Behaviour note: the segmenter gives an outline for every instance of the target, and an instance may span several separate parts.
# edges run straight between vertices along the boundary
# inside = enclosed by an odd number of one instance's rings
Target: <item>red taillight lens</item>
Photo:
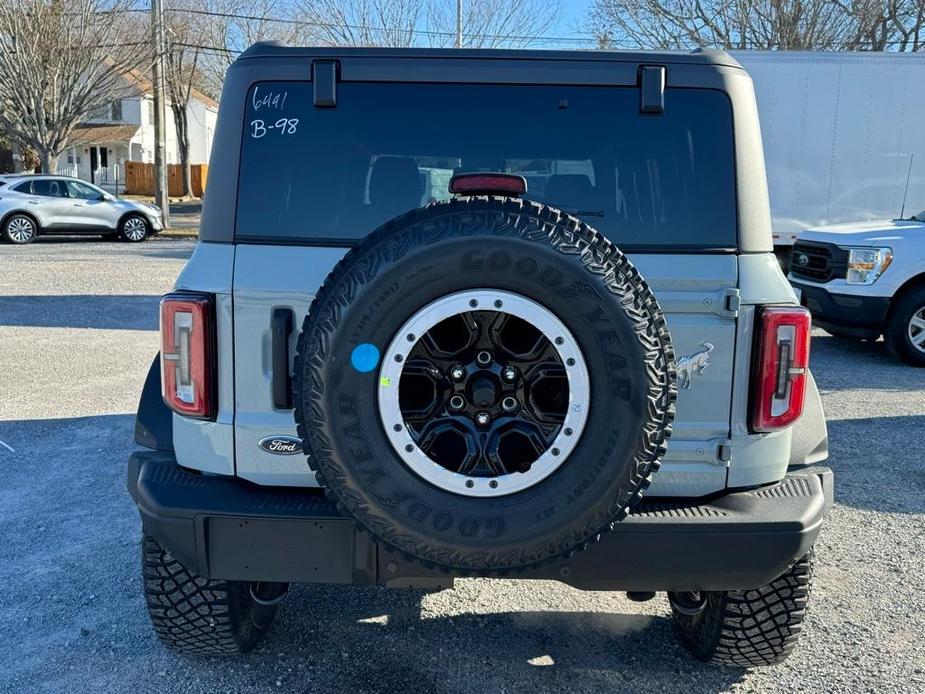
[[[467,195],[494,194],[512,196],[517,196],[525,194],[527,189],[526,179],[520,175],[500,173],[461,173],[453,176],[450,181],[448,189],[450,193]]]
[[[199,418],[211,418],[214,414],[213,376],[214,360],[214,314],[212,297],[208,295],[178,293],[166,295],[161,302],[161,356],[162,394],[167,405],[178,414]]]
[[[759,432],[767,432],[781,429],[795,422],[802,415],[808,366],[811,319],[808,310],[798,307],[768,307],[761,312],[760,321],[758,360],[756,372],[758,383],[758,390],[753,402],[752,429]]]

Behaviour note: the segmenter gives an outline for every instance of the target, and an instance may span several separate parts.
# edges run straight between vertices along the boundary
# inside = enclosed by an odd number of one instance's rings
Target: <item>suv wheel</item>
[[[812,552],[799,559],[784,575],[756,590],[737,591],[669,593],[669,599],[680,640],[699,659],[713,664],[738,667],[773,665],[785,660],[797,642],[805,616],[812,575]]]
[[[892,310],[888,319],[885,337],[889,349],[900,359],[907,364],[918,367],[925,367],[925,286],[914,289],[904,296]]]
[[[170,552],[149,535],[144,533],[142,543],[142,568],[144,588],[149,615],[157,636],[166,646],[183,653],[207,655],[237,655],[248,651],[255,647],[264,636],[276,612],[278,599],[263,600],[255,596],[254,585],[244,582],[206,579],[183,567]]]
[[[538,203],[495,197],[471,197],[434,204],[399,217],[377,230],[338,264],[318,292],[304,322],[295,361],[295,417],[311,467],[332,498],[363,527],[387,545],[422,563],[466,572],[494,574],[551,561],[587,547],[622,520],[641,497],[667,448],[676,397],[675,362],[665,319],[650,288],[626,257],[608,240],[577,219]]]
[[[150,224],[142,215],[129,215],[120,223],[120,235],[122,239],[131,242],[141,242],[145,240],[150,233]]]
[[[30,217],[24,214],[14,214],[7,219],[3,227],[3,237],[8,241],[15,244],[24,244],[32,242],[37,235],[38,230],[36,222]]]

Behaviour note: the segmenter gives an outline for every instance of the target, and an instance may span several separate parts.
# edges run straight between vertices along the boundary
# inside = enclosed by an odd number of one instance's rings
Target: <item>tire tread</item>
[[[150,619],[158,638],[171,649],[188,654],[227,656],[240,654],[252,649],[263,636],[275,611],[275,606],[257,605],[250,596],[246,583],[207,579],[188,570],[165,548],[146,533],[142,540],[142,573],[145,596]]]

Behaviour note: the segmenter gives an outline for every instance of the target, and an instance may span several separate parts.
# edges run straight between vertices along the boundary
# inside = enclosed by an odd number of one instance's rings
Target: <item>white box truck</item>
[[[775,245],[779,257],[786,258],[798,234],[808,228],[837,223],[897,219],[906,196],[906,217],[925,208],[925,53],[845,53],[757,51],[731,51],[753,78],[763,136]]]

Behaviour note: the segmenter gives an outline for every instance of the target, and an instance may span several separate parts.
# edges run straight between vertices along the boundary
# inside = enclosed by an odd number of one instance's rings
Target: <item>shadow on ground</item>
[[[835,471],[835,494],[837,502],[858,508],[895,513],[925,513],[925,461],[917,444],[925,438],[925,415],[833,420],[828,421],[830,457],[827,463]]]
[[[826,390],[849,388],[894,391],[908,391],[925,390],[925,370],[908,366],[890,353],[882,339],[877,341],[863,341],[837,338],[817,331],[812,337],[811,346],[810,365],[820,388]],[[820,369],[817,365],[826,362],[826,369]]]
[[[157,330],[160,296],[142,295],[35,295],[31,296],[0,296],[0,326],[15,326],[76,328]]]
[[[688,691],[711,692],[725,690],[745,676],[742,670],[710,667],[697,662],[677,643],[669,617],[632,614],[554,611],[510,612],[433,617],[421,616],[419,595],[413,591],[329,586],[300,586],[283,603],[278,624],[265,647],[247,657],[251,668],[259,668],[266,657],[284,648],[291,659],[314,665],[302,680],[288,684],[304,692],[470,691],[515,692],[546,691]]]

